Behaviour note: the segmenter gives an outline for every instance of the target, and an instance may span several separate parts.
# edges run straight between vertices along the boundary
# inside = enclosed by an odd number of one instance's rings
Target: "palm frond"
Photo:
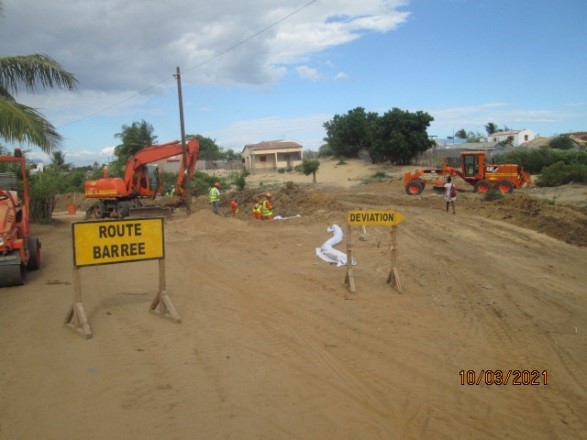
[[[52,124],[49,122],[35,109],[11,100],[0,99],[0,137],[10,142],[26,143],[40,147],[43,152],[50,153],[62,144],[63,139]]]
[[[77,88],[78,81],[76,80],[74,75],[68,72],[59,64],[47,55],[41,54],[33,54],[35,55],[18,56],[0,57],[0,87],[17,94],[19,86],[23,86],[28,92],[34,92],[40,87],[44,89],[49,88],[60,87],[69,90],[73,90]]]

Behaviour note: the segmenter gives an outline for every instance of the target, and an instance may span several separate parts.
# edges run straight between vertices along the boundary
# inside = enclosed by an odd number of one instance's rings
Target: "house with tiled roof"
[[[302,163],[302,145],[294,141],[280,140],[265,141],[255,144],[246,145],[243,149],[241,155],[243,164],[246,170],[253,174],[266,171],[276,171],[282,168],[285,169],[292,168]]]
[[[488,142],[496,143],[499,142],[507,142],[511,143],[515,147],[520,146],[522,143],[530,141],[536,138],[536,133],[528,129],[522,129],[520,130],[498,131],[488,136]]]

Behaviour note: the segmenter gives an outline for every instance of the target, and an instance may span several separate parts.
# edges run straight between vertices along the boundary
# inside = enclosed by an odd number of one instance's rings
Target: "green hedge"
[[[554,164],[543,169],[541,174],[536,184],[541,187],[550,187],[562,185],[570,183],[578,183],[583,184],[587,183],[587,164],[567,164],[561,161]]]
[[[547,147],[533,150],[519,150],[495,157],[491,162],[498,163],[515,163],[523,166],[526,171],[531,174],[538,174],[542,173],[543,169],[557,163],[561,162],[565,164],[580,164],[587,165],[587,150],[572,150],[558,151]]]

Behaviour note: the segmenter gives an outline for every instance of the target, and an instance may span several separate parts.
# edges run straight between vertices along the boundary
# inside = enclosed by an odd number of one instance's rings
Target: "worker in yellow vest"
[[[211,202],[213,212],[218,215],[219,213],[220,192],[219,189],[222,185],[218,182],[215,182],[211,188],[210,189],[209,194],[210,204]]]
[[[273,218],[273,207],[271,203],[272,195],[271,193],[266,193],[265,195],[265,199],[262,204],[262,217],[260,217],[264,220],[272,220]]]

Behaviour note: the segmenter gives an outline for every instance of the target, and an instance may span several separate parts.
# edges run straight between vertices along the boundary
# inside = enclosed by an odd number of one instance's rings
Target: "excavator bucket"
[[[0,287],[6,287],[23,285],[26,274],[26,266],[21,264],[20,257],[18,253],[11,254],[0,256]]]

